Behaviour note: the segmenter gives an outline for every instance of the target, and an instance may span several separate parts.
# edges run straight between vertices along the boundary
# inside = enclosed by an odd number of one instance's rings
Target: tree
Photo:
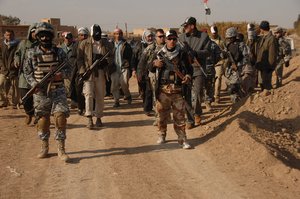
[[[1,20],[3,25],[19,25],[21,21],[18,17],[12,17],[11,15],[9,16],[1,15],[0,13],[0,20]]]

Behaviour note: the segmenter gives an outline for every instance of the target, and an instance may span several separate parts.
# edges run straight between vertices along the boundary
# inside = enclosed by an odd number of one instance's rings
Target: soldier
[[[226,43],[227,59],[225,63],[226,70],[225,73],[225,77],[227,78],[226,82],[229,94],[230,94],[232,103],[236,103],[242,96],[241,87],[241,72],[243,68],[244,65],[248,63],[248,51],[245,44],[243,42],[239,42],[237,39],[237,32],[236,28],[232,27],[231,27],[226,30],[225,39],[226,37]]]
[[[36,26],[37,24],[35,23],[30,26],[28,30],[27,39],[21,41],[16,52],[15,53],[14,61],[17,68],[19,68],[19,83],[18,85],[21,99],[30,89],[32,87],[27,82],[25,78],[24,73],[23,66],[24,68],[26,55],[28,49],[33,48],[37,45],[38,45],[38,42],[35,35]],[[26,115],[25,120],[25,124],[28,125],[30,124],[34,115],[33,98],[33,96],[30,96],[23,104]]]
[[[276,39],[272,34],[270,31],[269,21],[262,21],[259,26],[261,35],[258,40],[256,47],[256,61],[255,66],[258,71],[258,82],[260,85],[261,89],[266,96],[271,94],[270,90],[272,89],[272,74],[274,70],[276,67],[278,51],[278,43]]]
[[[220,59],[215,65],[215,80],[214,101],[215,103],[219,103],[220,99],[220,94],[222,83],[222,78],[224,74],[224,59]],[[211,40],[217,44],[221,49],[223,52],[224,48],[224,42],[220,36],[218,30],[217,26],[213,25],[210,30],[211,30],[212,36],[211,35]]]
[[[14,58],[15,52],[17,49],[19,41],[15,39],[14,31],[9,29],[7,29],[4,34],[4,42],[3,40],[0,50],[3,52],[0,52],[0,86],[0,107],[5,107],[7,106],[9,101],[8,98],[8,94],[11,86],[12,88],[12,102],[13,108],[17,108],[17,104],[19,103],[19,99],[18,78],[18,68],[15,67],[14,62]]]
[[[176,31],[171,30],[166,33],[167,40],[165,45],[158,53],[158,57],[149,65],[152,72],[158,72],[158,80],[157,95],[156,110],[159,116],[158,119],[158,130],[159,138],[157,142],[159,144],[165,143],[166,139],[167,123],[167,118],[168,118],[170,109],[173,111],[174,129],[178,137],[178,141],[183,149],[190,149],[191,147],[187,141],[185,129],[185,102],[182,95],[182,85],[191,82],[192,68],[188,60],[187,53],[186,54],[178,44],[177,46],[177,41],[178,37]]]
[[[61,71],[55,74],[54,78],[49,81],[50,82],[43,87],[39,87],[34,95],[34,100],[35,114],[39,119],[37,124],[37,128],[39,137],[42,141],[42,145],[40,153],[38,154],[38,158],[43,158],[47,157],[49,148],[50,126],[50,117],[53,113],[56,129],[55,140],[57,141],[58,153],[59,158],[64,161],[68,161],[69,157],[65,154],[66,125],[69,114],[69,110],[67,100],[63,79],[69,77],[71,70],[69,65]],[[33,87],[41,81],[46,74],[66,60],[66,55],[62,49],[53,46],[54,30],[50,23],[42,22],[37,25],[35,33],[38,40],[38,45],[28,51],[27,58],[24,67],[24,74],[28,83]]]
[[[207,33],[197,30],[196,23],[196,19],[193,17],[188,17],[182,25],[184,28],[184,34],[179,35],[179,41],[184,43],[188,45],[192,52],[191,53],[193,57],[193,65],[192,63],[193,69],[193,92],[194,100],[193,98],[194,112],[194,117],[195,125],[200,125],[201,121],[202,110],[201,105],[203,96],[204,80],[206,64],[206,58],[210,56],[209,47],[211,41]]]
[[[88,79],[84,81],[83,91],[85,98],[85,109],[86,107],[85,115],[88,119],[87,128],[92,129],[94,125],[92,117],[94,116],[97,118],[94,126],[99,127],[103,126],[101,118],[103,117],[105,86],[106,78],[108,67],[112,65],[112,57],[113,55],[110,48],[110,44],[105,40],[101,39],[101,34],[102,32],[100,27],[97,23],[91,26],[91,37],[88,38],[80,43],[78,50],[77,62],[79,70],[80,75],[84,74],[94,62],[98,59],[102,57],[109,51],[109,58],[105,59],[94,68],[92,73]],[[94,105],[94,99],[95,101],[95,108]]]
[[[275,67],[276,79],[276,88],[278,88],[282,86],[283,64],[285,67],[287,67],[289,66],[289,62],[291,58],[291,47],[288,41],[289,40],[286,40],[283,34],[283,30],[281,27],[277,27],[274,31],[274,34],[278,41],[279,46],[278,59],[277,57],[278,62],[276,68]]]
[[[123,31],[118,28],[114,30],[114,66],[115,64],[114,70],[110,70],[111,84],[111,91],[114,97],[114,107],[116,108],[120,106],[119,100],[120,98],[120,85],[124,95],[124,99],[126,99],[128,104],[131,104],[132,100],[132,97],[129,88],[129,80],[131,72],[130,62],[131,62],[132,55],[132,51],[131,47],[126,41],[123,37]]]

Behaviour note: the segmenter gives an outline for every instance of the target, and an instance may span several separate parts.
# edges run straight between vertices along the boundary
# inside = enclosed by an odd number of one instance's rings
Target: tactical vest
[[[48,54],[38,55],[37,58],[37,65],[34,72],[34,76],[37,82],[40,82],[44,77],[44,76],[52,70],[56,69],[56,68],[58,65],[58,58],[56,54],[52,53],[53,54]],[[62,85],[63,83],[63,81],[61,80],[59,81],[55,81],[51,82],[51,85]]]
[[[164,65],[166,66],[162,69],[160,79],[162,84],[164,85],[168,84],[172,84],[180,86],[181,85],[181,81],[182,81],[172,69],[166,65]],[[179,62],[179,56],[178,56],[173,59],[177,59]],[[174,67],[178,67],[178,70],[180,70],[178,65],[176,66],[172,66]]]

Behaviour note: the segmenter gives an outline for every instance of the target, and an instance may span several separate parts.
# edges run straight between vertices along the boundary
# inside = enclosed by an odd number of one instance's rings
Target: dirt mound
[[[274,89],[271,95],[265,96],[260,93],[255,93],[230,107],[221,113],[217,113],[204,122],[206,132],[202,137],[206,141],[204,145],[212,152],[217,162],[221,163],[232,168],[231,174],[246,175],[250,178],[245,182],[254,186],[257,180],[250,181],[251,177],[256,176],[255,180],[260,176],[268,181],[276,181],[282,186],[289,188],[294,188],[299,187],[300,173],[300,101],[300,56],[296,56],[291,60],[291,64],[289,68],[284,68],[284,77],[283,86],[277,89]],[[289,196],[286,195],[282,197],[292,198],[297,195],[300,195],[300,191],[297,191]],[[260,182],[260,187],[264,184]]]

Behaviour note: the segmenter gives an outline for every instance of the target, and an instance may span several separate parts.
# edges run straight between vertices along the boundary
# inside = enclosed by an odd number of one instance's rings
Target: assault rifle
[[[187,51],[188,55],[192,60],[190,62],[195,64],[193,66],[197,68],[200,68],[201,71],[206,78],[207,78],[207,74],[206,73],[203,69],[202,66],[195,56],[194,57],[193,51],[189,45],[185,42],[182,42],[178,41],[178,43],[181,47]]]
[[[223,51],[229,59],[229,60],[232,64],[233,68],[232,66],[231,69],[236,70],[237,70],[237,64],[228,48],[226,47],[228,46],[224,45],[224,51]]]
[[[176,64],[172,63],[171,61],[161,54],[161,52],[162,51],[158,52],[158,58],[162,60],[165,63],[169,70],[173,71],[181,80],[184,80],[185,79],[185,75],[180,71],[179,70]],[[185,100],[184,99],[185,105],[186,110],[189,115],[193,116],[193,108],[188,104],[189,103]],[[187,84],[186,84],[191,91],[192,88],[191,81]]]
[[[184,80],[185,76],[181,71],[180,72],[176,64],[173,63],[159,52],[158,54],[158,58],[162,60],[165,63],[169,70],[175,72],[178,77],[182,80]]]
[[[94,68],[105,59],[107,59],[105,58],[109,55],[110,51],[108,51],[104,56],[100,58],[95,61],[94,62],[88,69],[87,71],[83,73],[81,77],[80,77],[78,81],[80,82],[78,83],[83,83],[83,81],[88,79],[92,73]]]
[[[39,82],[34,86],[23,96],[21,100],[20,105],[24,104],[25,101],[35,93],[36,89],[44,87],[51,79],[52,78],[59,72],[67,65],[71,65],[69,61],[67,60],[66,60],[58,66],[53,70],[52,70],[45,75],[40,82]]]

